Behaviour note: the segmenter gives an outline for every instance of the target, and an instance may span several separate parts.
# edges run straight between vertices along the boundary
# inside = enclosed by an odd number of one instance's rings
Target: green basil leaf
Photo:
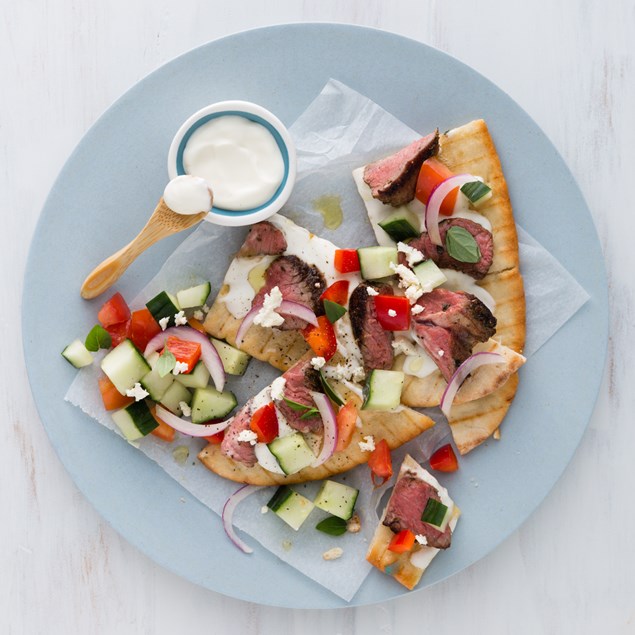
[[[329,300],[323,300],[324,310],[329,322],[334,323],[343,316],[347,312],[346,308],[339,304]]]
[[[163,352],[159,358],[156,365],[157,372],[160,377],[164,377],[170,373],[175,367],[176,363],[176,359],[173,353],[166,348],[165,348]]]
[[[98,351],[101,348],[110,348],[112,344],[112,339],[109,333],[101,325],[97,324],[91,330],[88,334],[85,341],[85,345],[88,350],[94,352]]]
[[[299,403],[286,398],[287,397],[283,397],[283,399],[292,410],[299,411],[305,411],[310,409],[311,407],[304,404]]]
[[[476,263],[480,261],[481,257],[481,253],[478,245],[471,233],[462,227],[454,226],[447,231],[445,241],[445,246],[448,253],[451,257],[458,261],[468,263]]]
[[[321,521],[316,525],[316,529],[324,533],[334,536],[338,536],[344,534],[347,529],[347,522],[339,517],[331,516]]]
[[[319,414],[319,411],[315,408],[311,408],[305,412],[300,418],[302,420],[310,418]]]

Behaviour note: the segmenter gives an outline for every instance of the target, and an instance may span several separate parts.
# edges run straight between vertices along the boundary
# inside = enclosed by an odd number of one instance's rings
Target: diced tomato
[[[124,299],[120,293],[116,293],[102,306],[98,313],[98,319],[102,326],[106,328],[112,325],[119,324],[125,322],[130,318],[131,314],[130,310]]]
[[[105,408],[109,411],[123,408],[134,402],[134,398],[123,395],[119,392],[109,378],[104,376],[99,378],[98,381],[99,388]]]
[[[207,441],[212,444],[220,445],[221,444],[223,440],[225,435],[225,431],[223,429],[222,431],[215,434],[207,437],[202,437]]]
[[[360,271],[360,265],[357,250],[353,249],[337,249],[335,252],[334,263],[335,269],[341,273],[355,272]]]
[[[329,300],[343,306],[346,305],[348,298],[349,281],[345,280],[338,280],[326,289],[320,297],[321,300]]]
[[[149,341],[156,335],[161,332],[161,328],[155,319],[147,308],[132,312],[130,327],[130,338],[140,351],[144,351]]]
[[[188,325],[195,329],[202,333],[206,333],[202,322],[192,317],[191,317],[189,318],[188,319]]]
[[[451,444],[446,444],[435,451],[430,458],[430,465],[432,469],[444,472],[453,472],[458,470],[458,461]]]
[[[175,437],[175,430],[164,421],[157,416],[155,407],[151,408],[151,413],[159,425],[158,427],[154,429],[151,433],[155,436],[167,442],[172,442]]]
[[[177,362],[186,363],[188,364],[188,370],[183,374],[187,374],[191,372],[199,361],[201,354],[201,343],[184,340],[174,336],[168,336],[165,347],[173,354]]]
[[[357,409],[354,403],[349,400],[345,405],[341,407],[336,417],[338,433],[338,438],[335,450],[337,452],[345,449],[349,446],[351,439],[356,427],[357,418],[358,414]]]
[[[410,317],[411,317],[409,300],[405,296],[382,295],[374,296],[377,318],[383,329],[390,331],[404,331],[410,329]]]
[[[253,413],[250,424],[251,430],[257,433],[259,442],[266,443],[270,443],[277,436],[279,431],[278,420],[274,404],[275,403],[272,402],[260,408]]]
[[[323,357],[327,361],[333,357],[337,349],[337,342],[335,332],[332,325],[326,316],[322,315],[317,318],[318,322],[318,327],[310,324],[302,331],[304,338],[317,356]]]
[[[131,324],[131,319],[121,323],[111,325],[105,328],[111,336],[112,342],[112,347],[115,347],[126,339],[130,338]]]
[[[376,487],[383,484],[391,477],[393,472],[392,465],[392,461],[389,446],[384,438],[375,444],[375,448],[372,453],[368,461],[368,465],[371,471],[371,479]],[[375,478],[381,478],[382,480],[379,484]]]
[[[441,182],[454,175],[454,173],[442,163],[438,160],[434,158],[430,158],[423,163],[418,177],[415,196],[418,200],[427,205],[430,196],[434,190]],[[440,209],[440,215],[452,216],[456,202],[459,188],[458,187],[450,191],[450,192],[444,199]]]
[[[387,549],[396,553],[403,553],[411,551],[416,539],[415,535],[412,531],[405,529],[394,535]]]

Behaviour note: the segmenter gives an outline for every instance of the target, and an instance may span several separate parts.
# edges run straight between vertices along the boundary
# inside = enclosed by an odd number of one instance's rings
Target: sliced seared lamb
[[[264,255],[281,255],[287,248],[287,242],[283,232],[268,221],[263,221],[252,226],[242,246],[236,256],[243,257],[250,257]]]
[[[423,294],[416,303],[423,307],[423,311],[413,316],[413,328],[418,340],[434,360],[445,379],[449,381],[458,366],[470,356],[476,342],[485,342],[495,334],[496,319],[485,305],[473,295],[463,292],[455,292],[438,288],[431,292]]]
[[[256,295],[252,303],[252,307],[260,306],[264,303],[264,298],[274,287],[278,287],[284,300],[296,302],[308,307],[317,314],[323,313],[320,297],[325,288],[325,280],[320,271],[314,266],[309,265],[296,256],[288,255],[277,258],[268,268],[265,273],[265,284]],[[304,320],[294,317],[286,317],[284,323],[278,327],[282,330],[296,330],[303,329],[307,324]]]
[[[451,544],[452,533],[449,526],[442,532],[431,525],[422,521],[421,517],[430,498],[440,502],[440,498],[436,489],[430,484],[417,477],[413,472],[408,471],[397,482],[390,498],[384,519],[383,524],[388,527],[395,533],[405,530],[409,530],[415,534],[425,536],[428,546],[440,549],[447,549]]]
[[[353,333],[362,354],[365,368],[370,369],[391,369],[393,362],[392,333],[383,329],[378,320],[375,307],[374,296],[368,295],[368,287],[372,288],[379,293],[385,295],[393,295],[392,288],[388,285],[373,285],[363,282],[352,292],[349,302],[349,314]]]
[[[312,391],[323,392],[318,371],[311,366],[310,360],[300,360],[283,374],[285,380],[284,397],[289,400],[309,408],[316,407],[310,394]],[[323,428],[322,420],[319,414],[304,419],[300,418],[306,412],[294,409],[282,399],[276,405],[291,427],[301,432],[318,432]]]
[[[371,189],[372,196],[384,203],[394,206],[404,205],[414,199],[418,175],[423,162],[438,151],[438,130],[433,133],[416,141],[394,154],[366,166],[364,170],[363,179]]]
[[[444,246],[448,230],[452,227],[461,227],[470,233],[474,238],[479,248],[481,257],[477,263],[468,263],[457,260],[450,256],[445,247],[434,245],[426,232],[408,242],[409,246],[421,251],[426,259],[431,259],[441,268],[447,268],[460,271],[469,275],[476,279],[482,279],[487,273],[492,264],[494,247],[492,234],[481,225],[470,220],[462,218],[452,218],[440,222],[438,229]],[[400,252],[399,256],[401,264],[407,264],[404,254]]]
[[[257,462],[255,451],[255,446],[246,441],[237,440],[240,433],[250,429],[251,416],[254,412],[251,399],[233,418],[229,427],[225,430],[225,434],[221,446],[221,452],[230,458],[251,467]]]

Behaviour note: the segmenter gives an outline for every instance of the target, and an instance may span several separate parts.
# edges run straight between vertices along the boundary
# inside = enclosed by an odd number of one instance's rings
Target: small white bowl
[[[264,220],[279,211],[289,198],[295,184],[296,176],[296,153],[294,144],[287,129],[278,118],[266,109],[252,102],[232,100],[212,104],[198,111],[188,118],[175,135],[168,152],[168,171],[170,179],[186,174],[183,164],[183,153],[188,140],[195,130],[212,119],[225,115],[241,116],[265,126],[274,137],[282,155],[285,171],[281,184],[273,196],[265,204],[249,210],[235,211],[219,208],[213,206],[205,219],[213,223],[226,226],[240,226],[252,224]]]

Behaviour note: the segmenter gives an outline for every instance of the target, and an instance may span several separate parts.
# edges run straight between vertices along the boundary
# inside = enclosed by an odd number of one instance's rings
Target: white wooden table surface
[[[207,1],[137,0],[0,0],[0,200],[4,230],[0,234],[0,296],[6,299],[0,319],[3,335],[0,375],[0,633],[158,633],[183,632],[307,634],[320,633],[521,633],[538,634],[635,633],[635,510],[633,493],[635,444],[633,417],[635,366],[632,362],[634,323],[635,220],[633,188],[635,169],[635,3],[631,0],[480,0],[348,0]],[[381,27],[430,44],[465,61],[507,91],[542,127],[569,164],[590,205],[606,254],[612,306],[610,350],[600,399],[579,450],[560,482],[531,519],[487,558],[425,593],[369,608],[316,612],[266,608],[223,597],[195,586],[158,567],[119,537],[80,495],[52,449],[35,410],[22,361],[19,313],[24,269],[31,235],[46,195],[67,156],[99,114],[136,81],[172,57],[209,40],[250,27],[294,21],[334,21]]]

